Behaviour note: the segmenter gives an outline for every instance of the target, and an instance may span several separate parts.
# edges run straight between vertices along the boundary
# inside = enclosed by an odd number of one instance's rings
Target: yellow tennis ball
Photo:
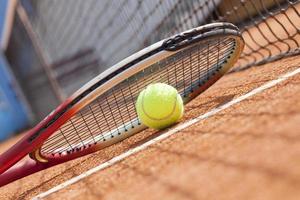
[[[175,88],[169,85],[162,83],[154,83],[156,84],[151,84],[146,87],[139,95],[136,104],[136,108],[138,116],[141,122],[145,125],[151,128],[158,129],[163,129],[173,124],[179,120],[183,116],[184,108],[182,99]]]

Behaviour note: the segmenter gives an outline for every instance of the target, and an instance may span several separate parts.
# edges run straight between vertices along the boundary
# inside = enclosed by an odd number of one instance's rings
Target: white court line
[[[300,73],[300,68],[295,70],[286,74],[282,75],[275,80],[269,82],[233,100],[206,113],[186,122],[151,140],[146,142],[141,145],[131,149],[126,152],[115,157],[87,171],[82,174],[71,179],[61,184],[54,187],[53,188],[34,197],[33,196],[33,200],[41,199],[68,186],[79,181],[80,180],[94,173],[104,169],[111,166],[140,151],[157,142],[165,139],[181,130],[182,130],[198,122],[214,115],[219,112],[252,96],[272,87],[285,80],[299,73]]]

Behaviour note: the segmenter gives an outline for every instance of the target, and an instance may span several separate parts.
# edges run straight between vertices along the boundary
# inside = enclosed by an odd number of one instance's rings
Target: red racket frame
[[[113,79],[106,83],[108,89],[110,85],[114,85],[123,80],[118,80],[118,69],[119,69],[145,55],[149,56],[144,60],[138,60],[136,63],[145,65],[146,67],[153,63],[157,62],[157,57],[163,56],[164,57],[174,54],[177,50],[188,46],[187,41],[179,41],[179,45],[168,49],[169,48],[163,45],[173,45],[170,41],[170,39],[166,39],[148,47],[122,61],[113,67],[92,80],[70,97],[36,126],[27,132],[23,138],[0,156],[0,187],[11,182],[31,174],[59,164],[94,152],[117,141],[112,140],[104,145],[97,144],[88,148],[73,152],[67,155],[61,156],[57,154],[47,157],[42,156],[40,152],[40,148],[45,140],[48,138],[68,120],[80,110],[104,92],[103,89],[97,89],[83,98],[84,100],[72,105],[73,101],[81,95],[88,89],[94,85],[100,80],[105,79]],[[184,32],[180,36],[184,37],[197,32],[204,33],[206,38],[213,38],[214,34],[210,35],[205,32],[210,30],[215,33],[220,29],[218,35],[226,34],[234,38],[237,42],[235,52],[235,56],[231,56],[220,70],[213,75],[211,79],[187,97],[187,101],[193,98],[205,90],[209,87],[225,74],[236,61],[243,50],[244,42],[238,30],[234,25],[227,23],[214,23]],[[121,72],[123,77],[128,77],[136,72],[133,67],[128,67],[127,69]],[[32,159],[28,159],[23,162],[16,164],[18,162],[27,155],[28,153]],[[180,39],[177,34],[173,39]],[[197,41],[203,39],[198,37]],[[155,56],[151,56],[152,52]],[[124,136],[120,136],[121,140]],[[113,74],[113,77],[108,77]],[[42,127],[48,127],[45,129]]]

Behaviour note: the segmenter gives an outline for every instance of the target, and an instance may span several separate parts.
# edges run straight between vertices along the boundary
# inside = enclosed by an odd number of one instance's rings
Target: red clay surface
[[[272,88],[260,93],[182,131],[106,169],[84,179],[62,190],[47,197],[46,199],[167,199],[300,199],[300,75],[296,75]],[[146,130],[118,144],[88,156],[61,165],[36,174],[0,188],[0,199],[28,199],[94,167],[120,154],[153,138],[163,133],[150,130]],[[210,110],[250,91],[283,74],[294,70],[300,66],[300,56],[284,59],[258,67],[254,67],[241,72],[228,74],[202,95],[186,106],[185,116],[181,123],[205,113]],[[11,144],[3,143],[0,147],[1,152]],[[15,139],[8,142],[12,143]]]

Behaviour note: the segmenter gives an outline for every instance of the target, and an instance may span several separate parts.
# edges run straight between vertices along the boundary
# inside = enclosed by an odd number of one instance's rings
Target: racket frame
[[[242,38],[237,28],[233,25],[229,23],[213,23],[190,30],[156,43],[128,57],[102,73],[86,84],[66,100],[37,125],[26,133],[22,139],[0,156],[0,186],[22,177],[47,168],[91,153],[116,143],[144,129],[145,125],[137,124],[135,128],[129,130],[125,133],[109,139],[104,142],[100,142],[90,147],[64,155],[55,154],[54,156],[46,156],[41,153],[41,148],[44,142],[48,138],[68,120],[80,110],[104,93],[127,78],[155,63],[159,60],[166,58],[195,44],[204,39],[212,39],[227,35],[236,41],[235,54],[228,59],[219,70],[214,74],[212,78],[183,100],[186,102],[189,101],[208,88],[227,72],[237,60],[243,49],[244,43]],[[15,164],[27,155],[28,153],[32,159],[24,162],[23,165]],[[15,174],[20,174],[20,176],[15,176]]]

